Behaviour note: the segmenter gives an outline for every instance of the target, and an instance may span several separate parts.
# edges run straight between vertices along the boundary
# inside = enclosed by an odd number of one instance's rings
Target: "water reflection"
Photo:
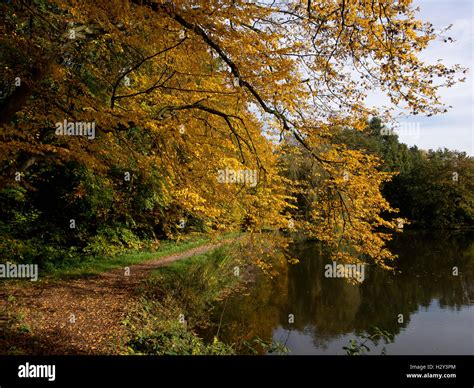
[[[225,342],[238,343],[256,336],[268,341],[272,339],[286,344],[292,354],[344,354],[342,347],[348,344],[350,339],[377,326],[395,335],[394,344],[379,344],[371,350],[375,354],[384,345],[388,354],[474,354],[474,246],[472,234],[447,235],[443,234],[424,234],[407,232],[392,240],[391,247],[399,256],[394,273],[371,267],[366,268],[365,281],[359,285],[351,284],[343,279],[324,277],[324,265],[330,262],[319,245],[314,243],[295,244],[292,248],[294,255],[300,259],[300,263],[295,265],[281,264],[280,275],[273,279],[262,277],[247,294],[232,297],[226,304],[220,333]],[[459,276],[453,276],[453,267],[458,267]],[[289,323],[289,314],[294,314],[294,323]],[[220,317],[221,311],[216,311],[216,317]]]

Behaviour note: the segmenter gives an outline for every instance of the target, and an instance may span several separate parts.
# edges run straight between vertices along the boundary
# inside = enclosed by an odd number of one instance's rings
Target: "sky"
[[[474,76],[474,0],[414,0],[413,5],[420,8],[418,19],[433,23],[435,30],[438,31],[452,24],[452,29],[443,35],[454,39],[454,43],[445,43],[441,40],[432,42],[430,46],[422,53],[421,57],[425,62],[435,63],[439,59],[443,59],[443,63],[450,65],[458,64],[469,69],[466,81],[440,92],[442,102],[453,107],[446,113],[430,117],[422,116],[407,116],[399,121],[400,125],[398,133],[400,141],[409,145],[415,145],[423,149],[430,149],[447,148],[465,152],[474,157],[474,108],[474,84],[473,80]],[[380,96],[374,95],[368,97],[367,104],[379,106],[380,102]]]

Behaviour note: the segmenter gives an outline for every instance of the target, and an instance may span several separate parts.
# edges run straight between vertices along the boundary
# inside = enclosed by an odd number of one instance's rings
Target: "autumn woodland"
[[[421,54],[436,40],[451,44],[450,32],[419,18],[416,5],[410,0],[11,0],[0,2],[0,353],[12,355],[91,354],[201,355],[306,353],[292,344],[292,333],[312,333],[311,351],[322,350],[321,343],[339,335],[354,335],[330,351],[353,355],[364,354],[368,346],[379,352],[379,342],[389,344],[406,328],[415,309],[437,297],[445,307],[464,306],[472,295],[474,270],[472,232],[474,216],[472,154],[452,149],[427,150],[404,144],[394,130],[400,110],[414,119],[441,115],[449,111],[441,92],[464,82],[470,73],[466,65],[424,61]],[[366,98],[377,91],[389,101],[383,108],[367,105]],[[440,276],[436,288],[424,272],[431,270]]]

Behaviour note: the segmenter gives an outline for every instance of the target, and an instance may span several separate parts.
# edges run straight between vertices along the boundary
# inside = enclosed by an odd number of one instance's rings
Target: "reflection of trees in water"
[[[221,331],[221,339],[225,342],[240,345],[243,341],[258,337],[267,341],[271,340],[273,330],[280,324],[281,312],[286,304],[288,286],[287,282],[288,278],[287,274],[288,268],[283,257],[275,260],[274,267],[280,275],[276,278],[272,279],[265,276],[260,276],[256,286],[249,289],[247,295],[242,295],[232,296],[229,300],[223,315],[223,321]],[[217,318],[221,314],[223,305],[214,314]]]
[[[398,246],[397,250],[400,256],[398,267],[403,273],[399,276],[410,285],[413,293],[412,299],[427,307],[432,299],[438,299],[441,308],[454,308],[458,310],[463,306],[469,303],[469,296],[466,290],[473,286],[472,277],[474,273],[474,244],[472,240],[472,234],[461,234],[447,235],[443,233],[434,234],[408,234],[399,237],[394,242]],[[453,276],[453,269],[456,265],[459,269],[459,276]]]
[[[428,307],[435,298],[441,307],[459,310],[473,299],[473,284],[474,266],[472,237],[464,235],[450,236],[407,233],[396,238],[393,244],[399,257],[396,274],[371,267],[366,268],[366,279],[362,285],[353,285],[342,279],[328,279],[324,277],[324,266],[329,260],[316,244],[301,244],[292,247],[295,256],[300,259],[300,264],[280,268],[281,274],[276,280],[264,279],[251,289],[248,297],[230,302],[225,313],[226,334],[233,343],[236,338],[246,339],[258,336],[265,340],[270,340],[274,329],[279,326],[287,330],[296,330],[312,335],[316,347],[321,347],[338,336],[354,332],[363,333],[375,325],[396,335],[409,324],[411,315],[422,306]],[[288,314],[295,314],[295,324],[288,324]],[[452,266],[459,267],[459,276],[452,276]],[[398,324],[398,314],[403,314],[404,323]]]
[[[305,327],[313,325],[317,327],[319,334],[337,334],[351,329],[351,324],[357,312],[360,300],[359,288],[350,284],[344,279],[325,279],[324,274],[324,265],[329,261],[324,252],[315,251],[314,244],[296,248],[296,255],[302,261],[297,265],[290,268],[290,277],[288,293],[288,308],[292,310],[297,318],[294,325],[283,325],[287,329],[291,328],[301,330]]]

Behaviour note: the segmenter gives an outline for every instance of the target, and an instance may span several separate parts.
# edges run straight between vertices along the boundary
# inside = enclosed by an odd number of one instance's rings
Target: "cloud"
[[[447,113],[430,117],[422,116],[408,116],[398,121],[407,123],[420,122],[420,136],[401,135],[399,140],[409,145],[416,145],[420,148],[428,149],[447,148],[459,150],[474,155],[474,128],[473,124],[474,115],[473,111],[474,101],[474,27],[473,23],[474,5],[470,0],[453,1],[449,0],[416,0],[412,3],[420,9],[418,16],[420,20],[432,22],[436,30],[440,30],[452,24],[452,28],[444,34],[454,39],[454,43],[444,43],[442,39],[434,40],[429,47],[421,53],[421,57],[425,62],[435,63],[441,58],[443,63],[449,66],[459,63],[461,66],[470,68],[464,83],[460,83],[451,88],[442,89],[439,93],[442,102],[451,107]],[[367,104],[379,107],[390,104],[388,98],[381,92],[373,92],[368,95]]]

